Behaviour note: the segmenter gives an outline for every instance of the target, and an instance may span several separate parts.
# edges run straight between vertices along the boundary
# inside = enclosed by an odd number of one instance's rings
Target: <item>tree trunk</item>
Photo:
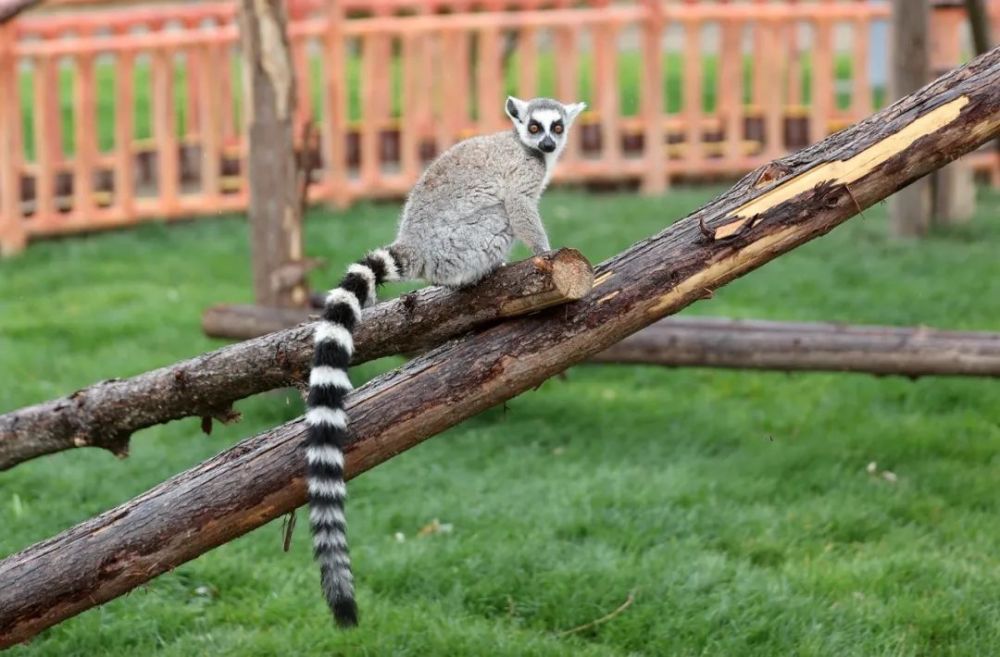
[[[591,293],[579,302],[506,322],[446,344],[368,383],[349,396],[346,407],[355,440],[348,446],[346,472],[354,476],[477,413],[508,400],[667,315],[710,295],[716,288],[821,235],[904,186],[1000,134],[1000,48],[874,116],[784,159],[778,169],[787,173],[768,185],[758,186],[762,171],[750,175],[709,205],[599,266]],[[0,562],[0,647],[25,641],[45,628],[117,596],[304,503],[303,423],[297,420],[250,439],[122,505]],[[737,223],[739,227],[730,239],[709,239],[705,234]]]
[[[930,11],[929,0],[892,0],[892,28],[891,59],[892,65],[891,92],[892,98],[901,98],[919,89],[930,79],[929,65],[929,39]],[[918,180],[893,196],[889,203],[891,233],[897,237],[918,237],[926,234],[931,224],[932,204],[932,178]]]
[[[35,457],[77,447],[100,447],[124,457],[131,434],[139,429],[188,416],[213,417],[225,422],[239,418],[231,406],[235,401],[273,388],[292,385],[305,379],[312,354],[312,325],[304,325],[224,348],[131,378],[98,383],[62,398],[0,415],[0,471]],[[354,338],[356,364],[388,355],[421,351],[485,324],[580,298],[589,291],[594,272],[579,251],[564,249],[506,266],[472,288],[457,291],[429,287],[365,310]],[[288,309],[277,312],[298,317],[291,325],[307,320],[307,311]],[[217,312],[209,310],[205,317],[206,326],[214,325]]]
[[[834,371],[917,377],[927,375],[1000,376],[1000,333],[947,332],[922,328],[902,328],[814,323],[797,323],[709,318],[666,318],[593,356],[590,362],[655,364],[673,367],[684,366],[791,371]]]
[[[239,20],[245,85],[245,102],[249,140],[249,176],[250,198],[248,213],[250,224],[254,298],[258,304],[279,307],[302,307],[307,303],[308,295],[304,273],[291,279],[283,274],[296,268],[303,261],[301,204],[298,178],[299,174],[293,136],[293,117],[296,99],[295,84],[286,29],[288,20],[281,0],[240,0]]]

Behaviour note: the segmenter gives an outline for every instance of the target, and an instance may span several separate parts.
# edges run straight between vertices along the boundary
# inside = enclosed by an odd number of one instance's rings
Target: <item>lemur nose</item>
[[[556,146],[555,142],[550,137],[546,136],[540,143],[539,146],[540,150],[546,153],[550,153],[554,151]]]

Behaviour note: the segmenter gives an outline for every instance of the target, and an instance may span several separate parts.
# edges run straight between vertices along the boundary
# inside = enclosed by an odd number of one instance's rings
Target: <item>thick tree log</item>
[[[281,0],[239,0],[239,13],[242,62],[245,73],[244,106],[248,113],[249,168],[248,175],[250,198],[248,213],[250,224],[254,296],[257,303],[268,306],[301,307],[308,303],[302,242],[302,213],[300,172],[293,139],[293,117],[296,99],[296,87],[287,32],[287,17]]]
[[[101,382],[65,397],[0,415],[0,471],[37,456],[83,446],[101,447],[120,455],[126,454],[130,435],[139,429],[189,416],[214,417],[226,422],[239,417],[231,407],[234,401],[271,389],[294,384],[305,379],[312,352],[312,325],[304,325],[231,346],[127,379]],[[365,310],[355,337],[355,364],[394,354],[422,351],[484,324],[581,298],[591,289],[593,268],[577,250],[564,249],[506,266],[474,287],[459,291],[429,287]],[[306,312],[288,310],[304,320]],[[206,321],[215,315],[209,310]]]
[[[489,279],[490,284],[449,296],[449,308],[434,308],[434,322],[449,336],[457,335],[467,329],[473,321],[477,323],[522,315],[581,298],[590,291],[593,275],[592,268],[577,250],[563,249],[555,253],[533,258],[513,266],[508,266]],[[208,336],[243,340],[290,328],[309,320],[314,313],[306,309],[276,308],[248,305],[224,305],[210,308],[203,314],[202,327]],[[425,344],[415,346],[423,350],[440,343],[441,339],[432,334],[407,336],[416,342],[425,337]],[[398,304],[416,306],[416,301],[409,295]],[[404,329],[410,318],[400,318]],[[414,341],[404,346],[413,351]],[[450,324],[460,325],[454,330],[447,328]],[[418,331],[407,329],[407,333]]]
[[[827,232],[863,209],[1000,134],[1000,52],[999,48],[868,119],[745,179],[701,210],[603,264],[598,270],[593,292],[579,302],[501,324],[444,345],[367,384],[350,395],[346,405],[355,437],[347,453],[347,472],[352,477],[475,414],[520,394],[657,320],[711,294],[714,289]],[[131,501],[0,562],[0,647],[23,641],[55,623],[119,595],[304,503],[302,442],[305,426],[298,420],[248,440]],[[733,234],[729,239],[711,239],[706,234]]]
[[[817,323],[798,323],[718,318],[665,318],[592,357],[590,362],[653,364],[671,367],[707,367],[788,371],[833,371],[916,377],[928,375],[1000,377],[1000,333],[940,331],[924,327],[908,328]],[[247,339],[296,326],[308,317],[308,311],[247,306],[231,306],[206,312],[206,330],[209,334],[238,339]]]
[[[823,323],[796,323],[708,318],[666,318],[591,357],[591,363],[640,363],[661,365],[792,371],[818,371],[849,372],[916,377],[928,375],[1000,376],[1000,333],[938,331],[925,328],[901,328],[874,326],[852,326]]]

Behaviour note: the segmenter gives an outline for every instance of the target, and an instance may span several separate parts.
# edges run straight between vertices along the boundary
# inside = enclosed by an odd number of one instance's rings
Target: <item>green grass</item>
[[[254,655],[576,655],[600,657],[679,655],[970,655],[995,654],[1000,643],[1000,424],[1000,385],[990,380],[737,372],[631,366],[583,366],[402,455],[352,482],[349,512],[363,620],[358,632],[335,632],[323,605],[302,519],[288,555],[281,551],[281,522],[274,522],[153,581],[149,585],[49,630],[13,656]],[[0,412],[47,399],[103,378],[130,375],[218,346],[199,332],[199,314],[209,303],[249,300],[246,227],[237,220],[203,220],[188,224],[37,243],[20,256],[0,262]],[[774,319],[916,324],[962,329],[1000,330],[1000,284],[996,276],[1000,194],[983,195],[980,216],[968,226],[915,242],[889,242],[881,207],[725,288],[691,313]],[[128,461],[86,449],[39,459],[0,475],[0,554],[9,554],[103,511],[252,434],[300,414],[298,396],[279,391],[240,403],[244,422],[201,436],[196,418],[152,428],[135,436]],[[542,205],[554,245],[575,245],[598,262],[708,200],[705,190],[678,189],[662,199],[552,191]],[[307,225],[308,252],[328,258],[337,272],[364,249],[390,239],[399,207],[367,203],[342,214],[314,211]],[[569,636],[557,634],[602,616],[620,605],[632,591],[636,602],[610,622]],[[895,485],[864,473],[871,460],[899,475]],[[436,517],[453,531],[419,538],[418,530]],[[356,369],[356,383],[398,363],[394,360]],[[317,285],[335,278],[328,270],[312,276]]]
[[[112,63],[103,61],[95,65],[98,149],[105,152],[113,149],[116,112],[123,111],[116,107],[116,74]],[[619,53],[617,87],[620,111],[625,116],[634,116],[640,112],[642,78],[641,53],[629,51]],[[152,135],[151,110],[151,68],[147,60],[139,59],[133,69],[134,105],[132,111],[135,139],[149,139]],[[59,69],[59,88],[58,107],[63,152],[69,155],[75,152],[73,92],[75,73],[70,67]],[[663,53],[663,105],[669,113],[679,113],[683,106],[683,60],[679,53]],[[40,80],[32,70],[22,71],[20,87],[25,154],[28,160],[35,159],[34,124],[34,87]],[[360,57],[349,58],[347,66],[349,119],[353,121],[360,120],[363,115],[361,88],[362,67]],[[715,112],[718,89],[718,56],[705,56],[702,65],[702,109],[706,112]],[[178,135],[185,135],[188,121],[186,104],[187,82],[186,64],[178,63],[174,70],[174,92]],[[538,95],[555,96],[557,63],[553,53],[540,53],[537,62]],[[578,82],[579,98],[596,109],[593,79],[594,59],[591,53],[583,53],[578,57],[579,77]],[[310,61],[309,99],[315,116],[323,116],[323,63],[316,57]],[[390,81],[392,116],[400,116],[402,66],[400,56],[392,60]],[[232,70],[234,125],[241,126],[242,76],[240,62],[233,57]],[[515,52],[504,72],[504,94],[518,94],[519,60]],[[803,103],[809,104],[811,95],[811,64],[808,57],[803,58],[801,84]],[[840,55],[835,62],[835,78],[843,82],[850,80],[852,61],[848,55]],[[744,103],[752,102],[753,60],[748,56],[744,61]],[[837,91],[837,104],[842,110],[850,105],[850,92]],[[885,90],[880,87],[873,91],[877,108],[885,102]],[[473,99],[471,111],[474,119],[478,111]],[[475,97],[474,83],[469,90]]]

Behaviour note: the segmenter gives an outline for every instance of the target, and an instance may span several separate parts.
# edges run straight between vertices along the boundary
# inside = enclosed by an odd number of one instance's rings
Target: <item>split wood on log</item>
[[[214,417],[224,422],[238,418],[232,402],[261,392],[294,384],[307,378],[313,348],[312,325],[304,325],[231,346],[127,379],[101,382],[65,397],[0,415],[0,471],[41,455],[84,446],[101,447],[121,456],[127,453],[129,436],[139,429],[189,416]],[[444,288],[426,288],[365,310],[355,336],[354,364],[394,354],[422,351],[484,324],[582,298],[591,288],[594,270],[577,250],[564,249],[503,267],[473,287],[453,292]],[[209,310],[204,320],[207,331],[217,312]],[[304,311],[291,311],[301,319],[305,319]]]
[[[922,327],[904,328],[873,326],[853,326],[825,323],[798,323],[710,318],[666,318],[591,357],[591,363],[639,363],[660,365],[794,371],[832,371],[906,376],[947,375],[1000,377],[1000,333],[939,331]]]
[[[355,438],[347,450],[346,474],[352,477],[479,412],[510,399],[657,320],[709,295],[711,291],[812,239],[825,234],[865,208],[1000,134],[1000,49],[996,49],[862,122],[784,159],[788,174],[763,188],[754,187],[755,174],[692,215],[599,266],[593,292],[579,302],[501,324],[441,346],[356,390],[345,403]],[[306,426],[297,420],[250,439],[177,476],[137,498],[0,562],[0,647],[27,640],[45,628],[121,594],[301,505],[305,501],[303,441]],[[743,227],[726,240],[705,239],[699,223],[713,229],[736,222]],[[318,594],[316,613],[325,613]]]

